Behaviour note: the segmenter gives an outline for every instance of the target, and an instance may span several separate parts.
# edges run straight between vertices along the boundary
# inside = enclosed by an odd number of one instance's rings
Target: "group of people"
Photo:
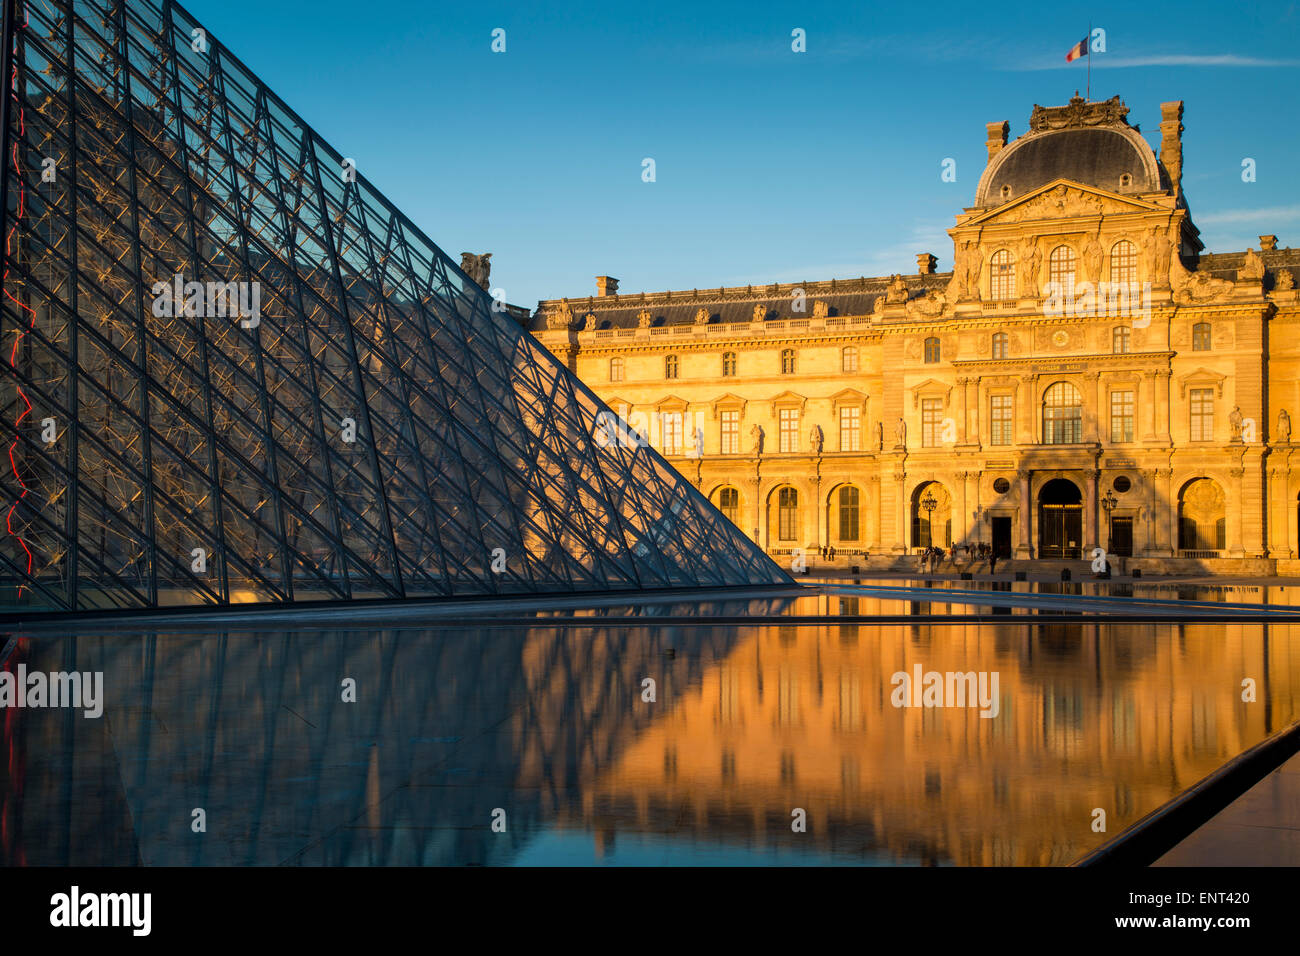
[[[836,556],[836,549],[832,546],[821,546],[820,551],[821,557],[824,559],[833,560]]]
[[[994,574],[998,557],[992,546],[984,541],[974,545],[969,543],[955,544],[946,549],[933,545],[919,551],[920,570],[934,573],[945,559],[955,565],[960,551],[963,555],[968,564],[973,560],[977,562],[989,561],[989,572]]]

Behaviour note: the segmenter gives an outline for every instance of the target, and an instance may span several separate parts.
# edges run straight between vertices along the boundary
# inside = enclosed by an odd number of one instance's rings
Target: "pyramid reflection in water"
[[[593,431],[603,405],[446,256],[175,3],[46,1],[21,8],[14,34],[16,82],[8,105],[4,181],[5,235],[0,438],[8,452],[0,466],[0,603],[63,609],[729,585],[789,581],[775,565],[652,450]]]

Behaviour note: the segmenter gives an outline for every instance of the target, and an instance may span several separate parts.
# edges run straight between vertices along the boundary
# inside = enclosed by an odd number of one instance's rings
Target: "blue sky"
[[[613,274],[626,292],[913,272],[915,252],[931,251],[950,269],[952,217],[970,203],[986,158],[984,123],[1007,119],[1013,138],[1026,130],[1032,104],[1060,105],[1085,84],[1086,59],[1065,65],[1064,53],[1093,26],[1105,28],[1107,53],[1092,56],[1092,99],[1121,95],[1150,143],[1158,145],[1159,103],[1184,99],[1184,184],[1195,220],[1210,251],[1242,250],[1262,233],[1277,233],[1281,245],[1300,246],[1300,124],[1295,123],[1300,65],[1300,4],[1288,1],[1256,4],[916,4],[639,2],[613,4],[295,0],[188,0],[193,14],[456,260],[462,251],[494,252],[492,279],[514,303],[532,307],[539,298],[594,295],[594,275]],[[506,53],[491,53],[492,29],[506,29]],[[807,53],[790,51],[794,28],[806,30]],[[642,159],[655,159],[657,182],[642,182]],[[956,159],[956,182],[941,182],[943,159]],[[1257,161],[1256,182],[1240,179],[1244,157]]]

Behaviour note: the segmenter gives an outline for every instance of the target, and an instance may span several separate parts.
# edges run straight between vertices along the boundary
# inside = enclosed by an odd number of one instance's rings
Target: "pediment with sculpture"
[[[1066,180],[1059,179],[1027,194],[1019,200],[1005,204],[966,222],[964,226],[1051,220],[1142,212],[1168,212],[1164,208],[1154,203],[1120,195],[1092,187],[1084,187]]]

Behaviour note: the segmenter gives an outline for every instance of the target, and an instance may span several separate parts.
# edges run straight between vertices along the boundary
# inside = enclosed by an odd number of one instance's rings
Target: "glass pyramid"
[[[177,4],[150,0],[17,3],[6,40],[3,203],[5,235],[0,380],[0,606],[69,609],[590,591],[789,582],[787,576],[658,455],[598,416],[609,411],[441,251]]]

